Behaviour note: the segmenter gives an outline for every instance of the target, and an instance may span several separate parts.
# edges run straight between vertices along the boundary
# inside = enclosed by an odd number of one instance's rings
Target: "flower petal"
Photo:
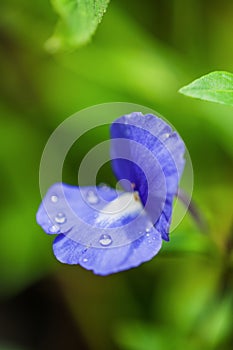
[[[94,274],[106,275],[129,269],[149,260],[153,258],[157,254],[161,247],[162,242],[161,235],[152,227],[149,233],[146,233],[140,238],[128,245],[114,248],[99,248],[86,247],[70,239],[66,235],[61,234],[54,240],[53,249],[56,258],[63,263],[72,264],[79,264],[89,270],[93,270]]]
[[[185,147],[183,142],[177,133],[172,131],[171,127],[161,119],[150,114],[144,116],[140,113],[135,112],[117,119],[111,126],[112,145],[111,150],[112,164],[114,172],[118,180],[127,179],[134,185],[139,194],[143,204],[151,219],[157,229],[162,235],[163,239],[169,240],[168,233],[171,219],[173,198],[177,193],[179,180],[181,176],[185,162],[183,156],[185,151]]]
[[[122,183],[127,192],[117,191],[106,186],[100,187],[84,187],[80,188],[59,183],[52,186],[48,191],[37,213],[37,221],[47,234],[58,234],[53,245],[54,254],[61,262],[71,264],[78,264],[100,275],[106,275],[131,268],[151,259],[161,249],[162,239],[168,240],[168,232],[171,219],[173,197],[177,193],[179,180],[183,170],[184,164],[183,154],[185,149],[183,142],[176,132],[172,132],[171,127],[160,119],[152,115],[143,115],[139,113],[133,113],[120,118],[113,123],[111,128],[112,138],[112,161],[114,172],[119,180],[126,179],[130,181]]]
[[[97,188],[95,187],[83,187],[81,191],[79,187],[67,185],[61,183],[57,183],[50,187],[39,208],[36,216],[38,224],[43,228],[46,233],[51,234],[63,233],[67,232],[80,221],[80,224],[85,222],[91,224],[93,223],[98,212],[108,203],[117,197],[117,193],[115,190],[111,189],[106,186]],[[58,226],[59,230],[56,231],[52,226]],[[65,216],[63,221],[61,217],[62,213]]]
[[[65,185],[60,183],[52,186],[48,191],[37,213],[37,221],[47,234],[64,234],[72,240],[85,247],[93,247],[99,249],[106,246],[111,245],[111,248],[124,246],[129,244],[141,237],[144,233],[145,229],[152,226],[151,220],[144,210],[140,201],[135,198],[134,193],[127,193],[117,192],[113,189],[106,187],[78,187]]]

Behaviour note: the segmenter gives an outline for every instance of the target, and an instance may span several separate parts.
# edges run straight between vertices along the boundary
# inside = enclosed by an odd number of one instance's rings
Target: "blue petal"
[[[137,266],[143,262],[151,259],[158,252],[161,247],[162,238],[168,240],[168,233],[171,217],[173,196],[177,193],[179,180],[184,166],[184,145],[177,133],[172,132],[171,128],[160,119],[151,115],[144,116],[140,113],[133,113],[117,120],[112,126],[112,148],[113,168],[119,180],[128,179],[134,188],[124,188],[129,192],[123,193],[107,187],[85,187],[81,188],[65,185],[61,183],[53,185],[48,191],[37,213],[37,221],[47,234],[59,234],[55,240],[53,247],[55,256],[62,262],[70,264],[79,264],[88,269],[93,270],[96,274],[105,275],[128,269]],[[131,190],[139,192],[141,201],[137,199],[139,195]]]
[[[93,270],[94,274],[105,275],[129,269],[137,266],[153,258],[157,254],[161,247],[162,241],[161,236],[153,227],[149,233],[146,233],[140,238],[128,245],[122,247],[102,249],[87,247],[73,241],[66,236],[61,234],[54,240],[53,249],[54,253],[57,259],[63,263],[74,264],[79,264],[89,270]]]
[[[48,191],[37,213],[37,221],[47,233],[59,233],[58,237],[55,239],[53,247],[55,256],[62,262],[69,264],[79,264],[87,269],[92,270],[97,274],[105,275],[128,269],[137,266],[143,262],[151,259],[158,252],[161,247],[161,235],[155,230],[149,217],[144,210],[142,205],[135,195],[135,193],[127,193],[117,192],[113,189],[106,187],[86,187],[80,188],[59,183],[52,186]],[[58,225],[59,230],[51,232],[51,227]]]
[[[133,193],[116,192],[115,190],[107,187],[103,188],[99,187],[84,187],[80,188],[63,184],[54,184],[48,191],[37,213],[37,221],[47,234],[58,234],[62,233],[72,240],[86,247],[94,247],[99,249],[104,245],[105,241],[100,238],[105,237],[109,237],[111,248],[120,247],[127,245],[141,237],[147,228],[152,226],[151,220],[144,210],[141,202],[137,200]]]
[[[155,116],[149,114],[145,116],[136,112],[129,115],[126,115],[118,119],[112,124],[111,129],[112,142],[111,153],[113,170],[118,180],[127,179],[134,185],[140,196],[142,202],[156,228],[162,235],[163,239],[169,240],[168,233],[171,219],[173,198],[177,194],[179,181],[182,173],[185,162],[183,156],[185,151],[185,147],[183,142],[177,133],[172,131],[171,127],[161,119]]]
[[[85,223],[92,224],[100,210],[108,203],[116,198],[117,198],[117,192],[113,189],[106,187],[83,187],[80,191],[79,187],[67,185],[61,183],[57,183],[50,187],[39,208],[36,218],[38,223],[46,233],[51,234],[64,233],[69,231],[79,222],[85,224]],[[64,222],[62,222],[61,214],[64,214]],[[58,226],[58,231],[54,228]]]

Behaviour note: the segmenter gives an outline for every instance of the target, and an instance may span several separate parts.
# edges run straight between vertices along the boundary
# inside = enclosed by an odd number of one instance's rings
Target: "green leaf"
[[[53,36],[46,42],[46,49],[51,52],[54,52],[65,49],[74,49],[89,42],[92,36],[96,30],[98,25],[101,21],[104,13],[105,13],[110,0],[51,0],[53,7],[60,17]]]
[[[188,85],[180,89],[179,92],[183,94],[194,98],[198,98],[203,100],[210,101],[233,106],[233,74],[228,72],[221,71],[217,71],[208,74],[194,81]]]

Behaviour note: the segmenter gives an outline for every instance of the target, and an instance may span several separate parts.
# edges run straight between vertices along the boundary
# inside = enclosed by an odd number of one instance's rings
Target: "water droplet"
[[[51,202],[56,203],[58,202],[58,196],[57,195],[53,195],[51,197],[50,196]]]
[[[107,234],[104,234],[100,236],[99,243],[103,246],[108,246],[112,243],[112,239],[111,236]]]
[[[83,258],[83,261],[84,263],[89,261],[88,260],[87,258]]]
[[[164,133],[161,138],[162,138],[163,142],[164,141],[170,137],[170,134],[168,133]]]
[[[67,219],[66,218],[65,214],[61,212],[60,212],[56,215],[55,220],[56,222],[60,224],[61,224],[65,223]]]
[[[146,230],[147,233],[151,231],[151,227],[147,227]]]
[[[149,237],[151,235],[148,233],[147,232],[146,237]]]
[[[102,182],[97,186],[100,187],[102,189],[107,190],[108,188],[107,184]]]
[[[99,202],[99,198],[97,196],[94,191],[89,191],[87,194],[87,201],[91,204],[97,204]]]
[[[55,225],[50,226],[49,228],[49,232],[51,233],[55,233],[55,234],[60,232],[60,227],[59,226],[55,224]]]

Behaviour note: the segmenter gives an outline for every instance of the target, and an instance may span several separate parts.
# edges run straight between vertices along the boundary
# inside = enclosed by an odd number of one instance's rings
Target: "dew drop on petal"
[[[65,223],[67,219],[66,218],[65,214],[61,212],[60,212],[56,215],[55,220],[56,222],[60,224],[61,224]]]
[[[147,229],[146,227],[146,231],[148,234],[151,230],[151,228],[149,226]]]
[[[98,197],[93,191],[89,191],[87,194],[87,200],[89,204],[97,204],[99,202],[99,198]]]
[[[164,133],[161,138],[163,142],[164,141],[167,140],[170,136],[170,134],[168,133]]]
[[[106,183],[101,183],[97,186],[104,190],[108,190],[109,188]]]
[[[57,203],[58,201],[58,196],[56,195],[52,195],[50,198],[51,202],[53,203]]]
[[[108,246],[112,243],[112,239],[111,236],[107,234],[104,234],[100,236],[99,243],[103,246]]]
[[[59,226],[55,224],[55,225],[50,226],[49,228],[49,232],[51,233],[55,233],[55,234],[60,232],[60,227]]]
[[[149,237],[151,235],[148,233],[147,232],[146,237]]]
[[[87,258],[83,258],[83,261],[84,263],[89,261],[88,260]]]

